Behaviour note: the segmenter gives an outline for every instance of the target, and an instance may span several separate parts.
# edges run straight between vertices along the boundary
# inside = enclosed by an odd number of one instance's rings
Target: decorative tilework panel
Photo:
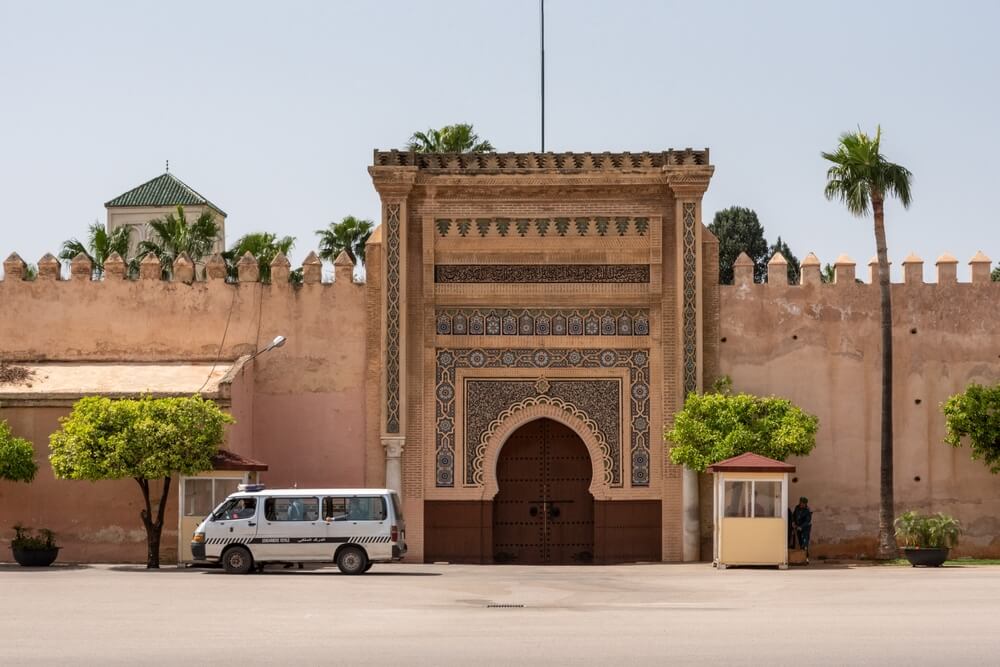
[[[460,368],[539,368],[627,368],[629,373],[629,408],[628,417],[631,427],[630,449],[632,486],[648,486],[650,477],[650,388],[649,355],[647,350],[583,348],[487,348],[456,349],[446,348],[437,350],[435,375],[436,419],[436,486],[451,487],[455,485],[456,371]],[[471,405],[466,409],[475,410],[477,406]]]
[[[481,480],[483,461],[483,437],[488,431],[491,424],[502,412],[527,399],[543,393],[550,398],[558,399],[585,414],[597,425],[608,448],[608,461],[599,463],[610,467],[605,472],[610,486],[621,486],[621,380],[614,379],[552,379],[539,386],[541,381],[532,379],[466,379],[464,390],[464,403],[467,407],[464,416],[465,452],[465,484]]]
[[[684,203],[682,207],[683,213],[682,228],[683,278],[682,325],[683,357],[683,382],[685,395],[698,389],[697,378],[697,282],[696,277],[697,263],[695,203]]]
[[[472,265],[448,264],[434,266],[435,283],[443,284],[464,283],[601,283],[632,284],[649,282],[649,264],[478,264]]]
[[[436,316],[436,334],[441,335],[534,335],[538,336],[559,335],[584,336],[584,319],[591,323],[589,335],[614,336],[649,336],[649,311],[645,309],[459,309],[438,309]],[[503,321],[511,323],[509,327],[500,327]]]
[[[401,249],[400,226],[400,204],[387,204],[386,233],[387,252],[386,257],[386,348],[385,354],[386,384],[386,432],[395,434],[400,432],[400,255]]]

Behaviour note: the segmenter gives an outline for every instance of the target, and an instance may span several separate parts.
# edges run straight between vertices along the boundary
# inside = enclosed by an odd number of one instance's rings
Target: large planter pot
[[[59,547],[48,549],[21,549],[12,547],[13,556],[18,564],[27,567],[46,567],[51,565],[58,557]]]
[[[945,562],[949,553],[949,548],[919,548],[905,547],[903,551],[905,558],[915,567],[939,567]]]

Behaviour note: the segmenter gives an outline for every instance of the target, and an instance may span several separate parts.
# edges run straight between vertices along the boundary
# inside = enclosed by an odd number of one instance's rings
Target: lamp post
[[[273,349],[282,347],[285,343],[287,339],[284,336],[278,335],[263,349],[255,352],[246,360],[248,362],[258,356]]]

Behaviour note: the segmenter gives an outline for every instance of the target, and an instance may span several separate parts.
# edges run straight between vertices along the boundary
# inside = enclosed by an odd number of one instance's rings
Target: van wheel
[[[236,546],[227,550],[223,557],[223,565],[226,573],[233,574],[247,574],[253,567],[253,559],[248,549],[241,546]]]
[[[357,547],[346,547],[341,550],[337,556],[337,565],[339,569],[343,574],[352,575],[356,575],[364,573],[368,564],[368,560],[363,550]]]

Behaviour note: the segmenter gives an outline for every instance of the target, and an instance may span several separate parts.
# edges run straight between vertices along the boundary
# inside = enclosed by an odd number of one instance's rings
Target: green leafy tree
[[[676,414],[673,427],[665,433],[665,439],[673,444],[670,450],[671,462],[701,472],[715,463],[740,454],[750,452],[782,461],[791,456],[806,456],[815,446],[815,438],[818,427],[818,418],[805,412],[786,399],[771,397],[761,397],[743,393],[731,394],[728,377],[710,392],[689,394],[681,411]]]
[[[228,251],[222,253],[227,267],[227,273],[230,280],[236,280],[238,276],[238,262],[244,256],[246,252],[250,252],[257,260],[261,282],[270,283],[271,271],[271,263],[279,252],[287,256],[294,245],[296,238],[289,236],[278,238],[275,234],[264,232],[246,234],[239,238]],[[290,281],[293,281],[290,274]]]
[[[794,255],[788,245],[778,236],[777,241],[768,249],[768,256],[772,258],[775,253],[781,253],[788,263],[787,274],[788,281],[792,284],[798,284],[801,271],[801,267],[799,259]]]
[[[330,223],[326,229],[317,230],[316,234],[320,237],[319,246],[319,258],[328,261],[334,261],[343,250],[356,265],[359,261],[363,265],[365,261],[365,246],[372,233],[374,226],[371,220],[359,219],[349,215],[345,217],[338,223]]]
[[[150,238],[139,243],[137,256],[133,261],[132,271],[136,271],[139,263],[150,253],[159,259],[163,279],[171,279],[173,263],[180,254],[186,253],[194,263],[198,264],[211,253],[219,233],[219,228],[211,212],[205,211],[194,222],[188,223],[183,206],[178,205],[176,211],[163,217],[149,221]]]
[[[822,283],[830,284],[834,283],[835,279],[835,269],[831,264],[827,263],[822,268],[820,276]]]
[[[114,400],[103,397],[85,397],[75,404],[70,415],[60,419],[61,428],[50,436],[50,462],[57,478],[85,480],[134,479],[142,492],[144,507],[140,514],[147,536],[147,568],[158,568],[160,540],[172,477],[178,474],[193,475],[212,468],[212,459],[224,439],[224,425],[234,421],[214,403],[196,396],[188,398],[151,398]],[[161,479],[161,491],[155,516],[152,507],[150,482]]]
[[[132,228],[128,225],[121,225],[109,233],[103,224],[96,222],[89,226],[86,244],[74,238],[64,242],[59,258],[66,261],[71,261],[78,255],[82,253],[89,258],[93,266],[92,272],[95,279],[102,278],[104,271],[104,262],[114,253],[118,253],[127,263],[129,259],[130,239]]]
[[[460,123],[446,126],[439,129],[430,128],[425,132],[415,132],[411,137],[407,145],[407,150],[425,153],[450,153],[491,152],[495,150],[492,144],[487,140],[482,139],[475,133],[471,124]]]
[[[32,263],[26,265],[24,276],[24,280],[30,281],[34,281],[37,277],[38,273],[37,265]]]
[[[763,282],[766,275],[769,247],[764,235],[764,230],[755,211],[743,207],[733,206],[717,212],[707,228],[719,239],[719,279],[721,284],[732,284],[734,280],[733,265],[741,252],[745,252],[754,261],[754,282]]]
[[[0,419],[0,480],[23,482],[27,483],[33,480],[37,472],[38,467],[34,460],[34,449],[32,444],[29,440],[15,436],[6,421]]]
[[[991,277],[992,281],[996,282],[1000,282],[1000,265],[991,271]]]
[[[873,138],[860,131],[842,134],[834,152],[823,152],[822,157],[832,163],[827,172],[825,195],[829,200],[837,199],[843,202],[850,213],[858,217],[873,216],[878,263],[881,311],[882,375],[881,401],[879,545],[878,556],[883,559],[894,559],[898,553],[894,533],[893,446],[892,399],[892,316],[890,279],[884,220],[884,202],[887,197],[896,197],[906,209],[911,201],[911,172],[901,165],[890,162],[880,152],[881,130],[879,126]]]
[[[993,474],[1000,473],[1000,384],[993,386],[985,386],[973,383],[963,392],[950,397],[941,407],[946,419],[946,443],[957,448],[962,446],[963,440],[967,438],[970,445],[973,460],[983,460]]]

